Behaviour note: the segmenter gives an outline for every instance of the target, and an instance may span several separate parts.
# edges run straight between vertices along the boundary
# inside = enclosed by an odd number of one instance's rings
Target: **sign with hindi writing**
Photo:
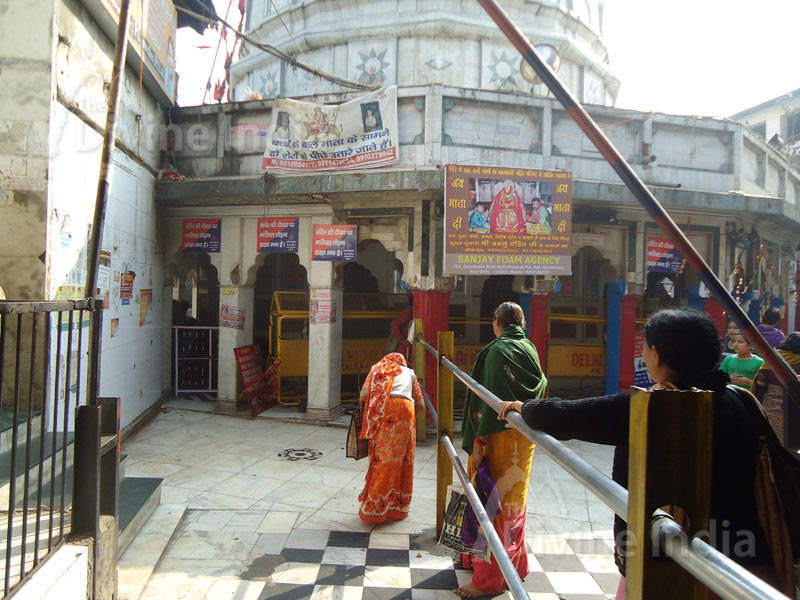
[[[265,170],[304,172],[381,166],[395,163],[398,159],[397,86],[391,86],[342,104],[328,105],[279,98],[274,101],[271,121],[262,166]]]
[[[299,217],[267,217],[269,218],[258,218],[257,236],[258,242],[258,252],[277,253],[292,253],[297,252],[298,248],[299,230]]]
[[[665,237],[660,237],[648,236],[647,241],[647,264],[649,272],[659,272],[675,274],[680,273],[682,269],[683,258],[679,252],[675,249],[674,245],[670,239]]]
[[[445,176],[445,219],[444,274],[571,275],[571,244],[572,176],[571,172],[494,167],[447,165]]]
[[[349,262],[356,260],[357,230],[357,225],[313,225],[312,260],[326,261]]]
[[[221,238],[221,219],[217,218],[213,219],[183,219],[181,251],[186,252],[203,252],[216,253],[220,252]]]

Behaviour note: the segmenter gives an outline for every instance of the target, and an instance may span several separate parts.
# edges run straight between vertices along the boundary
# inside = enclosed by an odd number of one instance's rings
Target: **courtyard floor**
[[[408,519],[379,525],[364,524],[357,516],[357,496],[362,487],[367,463],[344,458],[345,428],[301,424],[298,412],[280,408],[267,410],[262,418],[251,419],[211,414],[209,403],[176,399],[123,446],[127,476],[164,478],[160,505],[119,561],[119,596],[121,600],[254,600],[304,598],[340,600],[457,598],[451,589],[470,580],[470,572],[455,568],[451,553],[434,540],[436,451],[432,440],[419,444],[416,452],[414,494]],[[544,454],[537,450],[531,477],[526,528],[531,572],[523,584],[536,600],[599,600],[613,597],[619,577],[611,553],[612,512]],[[604,472],[610,473],[613,448],[576,442],[566,444]]]

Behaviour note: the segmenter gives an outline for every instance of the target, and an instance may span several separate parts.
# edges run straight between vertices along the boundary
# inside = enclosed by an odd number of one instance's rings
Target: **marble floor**
[[[203,406],[182,400],[170,404],[122,447],[128,476],[164,478],[161,504],[119,561],[119,596],[121,600],[193,600],[291,598],[457,598],[446,587],[454,580],[462,581],[465,573],[414,575],[415,562],[415,553],[431,557],[442,571],[453,569],[448,552],[433,541],[436,458],[434,442],[420,443],[416,452],[414,495],[408,519],[376,526],[365,524],[358,518],[356,497],[362,487],[367,463],[344,458],[345,429],[291,422],[277,412],[253,419],[210,414]],[[543,600],[612,598],[618,577],[611,557],[612,513],[542,452],[536,451],[528,501],[527,536],[533,573],[525,581],[532,598]],[[612,448],[577,442],[566,443],[603,472],[610,473]],[[366,558],[373,548],[373,560],[385,561],[387,551],[401,563],[371,562]],[[336,540],[359,539],[355,547]],[[384,578],[390,575],[401,584],[387,584]],[[425,582],[441,581],[444,587],[434,588]]]

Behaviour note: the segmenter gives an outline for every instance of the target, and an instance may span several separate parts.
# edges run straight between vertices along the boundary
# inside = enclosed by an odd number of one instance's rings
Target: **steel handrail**
[[[687,540],[686,534],[680,526],[665,513],[659,512],[651,523],[651,536],[655,547],[663,547],[669,557],[718,595],[729,600],[789,600],[787,596],[769,585],[698,537]]]
[[[668,556],[710,589],[730,600],[790,600],[787,596],[757,577],[696,536],[688,542],[686,533],[665,513],[659,511],[651,524],[651,531],[654,547],[663,547]],[[628,491],[554,438],[544,432],[530,428],[517,412],[509,412],[507,421],[530,440],[540,446],[546,453],[622,518],[627,521]],[[445,356],[440,354],[419,335],[416,340],[437,357],[437,362],[448,369],[460,380],[495,411],[499,412],[501,399],[470,377]]]
[[[468,500],[477,518],[497,563],[513,596],[517,600],[528,600],[529,596],[523,586],[522,582],[507,553],[481,501],[468,478],[454,447],[448,435],[442,433],[441,442],[446,450]]]
[[[560,465],[594,493],[610,508],[623,519],[627,518],[628,493],[624,488],[547,433],[530,428],[518,413],[513,412],[508,414],[507,421],[532,442],[538,445]],[[501,400],[495,395],[464,372],[446,357],[442,355],[440,362],[495,411],[499,413]]]
[[[715,299],[719,302],[728,314],[745,333],[774,374],[784,386],[786,399],[784,406],[785,421],[787,426],[787,443],[792,442],[788,426],[791,414],[789,408],[793,401],[796,411],[800,398],[800,377],[789,364],[767,341],[739,304],[653,194],[580,103],[559,79],[552,68],[540,57],[528,38],[511,20],[495,0],[477,0],[509,41],[521,54],[523,59],[533,70],[618,175],[630,192],[655,221],[658,226],[670,239],[678,251],[688,264],[695,268]]]

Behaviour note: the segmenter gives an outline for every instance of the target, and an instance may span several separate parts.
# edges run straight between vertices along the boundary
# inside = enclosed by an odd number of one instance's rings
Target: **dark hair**
[[[524,314],[521,307],[516,303],[508,301],[498,306],[494,313],[494,317],[499,323],[503,329],[512,324],[516,324],[523,328],[524,328],[526,324]]]
[[[768,325],[773,326],[777,324],[781,319],[781,314],[777,309],[773,308],[768,308],[765,312],[762,318],[762,322]]]
[[[655,347],[661,360],[672,372],[675,378],[673,382],[680,389],[694,387],[716,391],[723,390],[729,379],[725,373],[717,369],[721,355],[719,335],[713,321],[704,313],[691,309],[663,309],[650,317],[645,327],[645,336],[648,346]]]
[[[777,347],[779,349],[788,351],[795,354],[800,354],[800,332],[795,331],[789,334]]]

